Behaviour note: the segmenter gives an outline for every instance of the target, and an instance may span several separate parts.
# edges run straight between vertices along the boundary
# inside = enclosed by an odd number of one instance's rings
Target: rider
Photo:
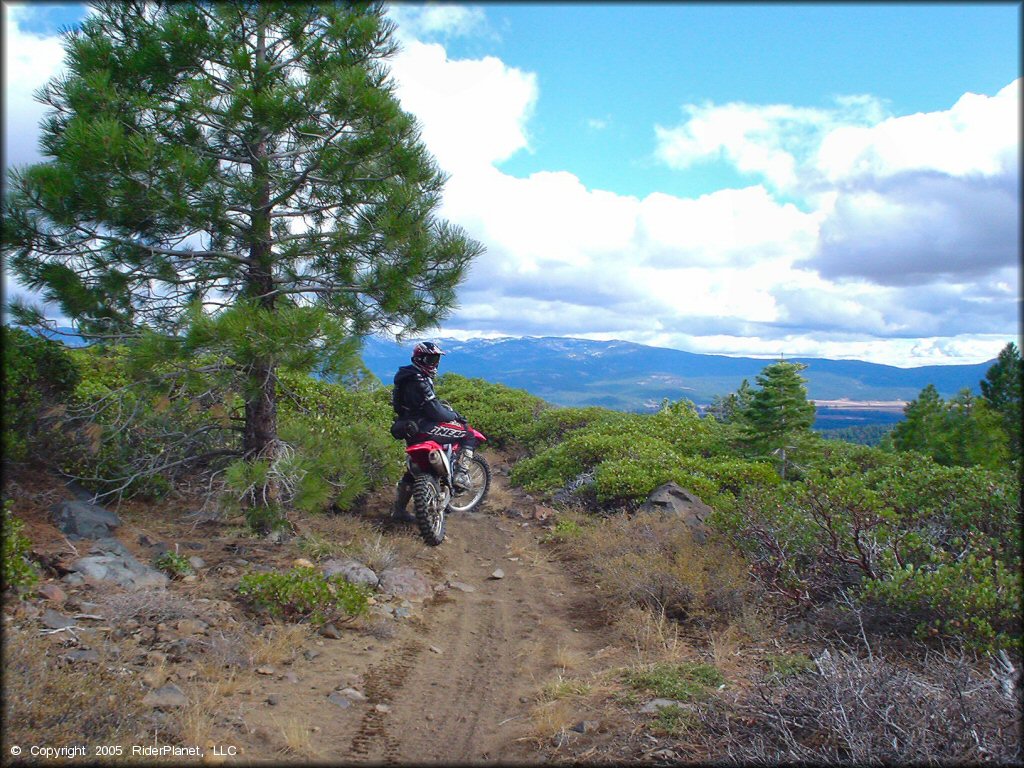
[[[444,445],[456,443],[460,445],[453,479],[456,489],[468,487],[470,482],[466,469],[478,442],[469,430],[465,419],[446,402],[438,399],[434,391],[433,380],[437,372],[441,356],[447,354],[434,342],[420,342],[415,345],[411,359],[412,365],[401,366],[395,374],[392,404],[398,418],[416,420],[419,433],[407,439],[407,446],[419,441],[426,435],[438,443]],[[416,519],[405,510],[412,493],[413,478],[408,470],[396,486],[396,497],[392,510],[392,518],[408,522]],[[443,423],[461,423],[461,430],[449,426],[439,426]]]

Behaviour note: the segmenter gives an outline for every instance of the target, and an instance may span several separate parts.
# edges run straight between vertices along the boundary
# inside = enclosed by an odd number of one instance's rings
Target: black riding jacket
[[[439,400],[435,394],[432,379],[413,365],[407,365],[399,368],[395,375],[392,402],[395,412],[399,418],[414,419],[419,423],[452,421],[460,418],[458,413]]]

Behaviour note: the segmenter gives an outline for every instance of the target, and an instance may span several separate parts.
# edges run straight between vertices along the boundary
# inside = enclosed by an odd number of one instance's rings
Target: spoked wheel
[[[449,493],[447,489],[442,489],[437,480],[432,474],[419,474],[414,478],[413,491],[413,498],[416,520],[422,536],[428,545],[437,546],[445,539],[445,513],[449,500]]]
[[[488,492],[491,479],[491,473],[488,463],[482,456],[474,455],[466,469],[471,481],[468,488],[457,492],[453,495],[449,504],[449,510],[453,512],[462,513],[468,512],[476,508],[484,499]]]

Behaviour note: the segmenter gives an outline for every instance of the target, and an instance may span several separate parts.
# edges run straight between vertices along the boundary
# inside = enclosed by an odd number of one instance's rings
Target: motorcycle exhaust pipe
[[[430,464],[440,477],[447,477],[447,468],[440,451],[435,450],[431,450],[427,457]]]

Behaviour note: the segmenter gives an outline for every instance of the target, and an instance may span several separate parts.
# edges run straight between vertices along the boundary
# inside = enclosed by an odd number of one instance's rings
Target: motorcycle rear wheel
[[[448,504],[448,494],[446,490],[442,491],[437,478],[430,474],[425,473],[415,476],[413,484],[413,501],[416,520],[422,537],[429,546],[439,546],[445,538],[446,516],[446,508]]]
[[[470,487],[453,495],[449,504],[449,511],[460,513],[466,513],[472,511],[486,498],[491,480],[491,473],[489,465],[482,456],[474,455],[466,469],[471,481]]]

